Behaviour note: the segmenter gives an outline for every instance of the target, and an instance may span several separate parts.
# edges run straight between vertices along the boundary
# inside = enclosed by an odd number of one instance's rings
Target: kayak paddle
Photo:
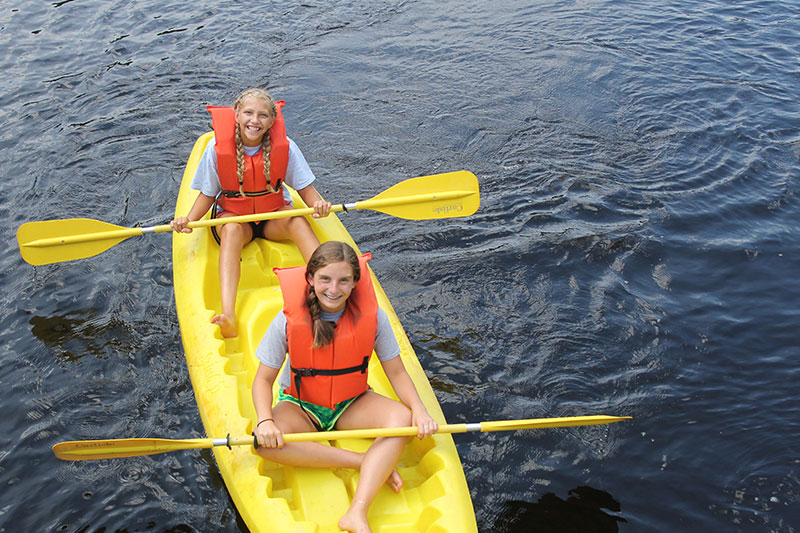
[[[477,211],[480,201],[478,181],[474,174],[467,171],[458,171],[408,179],[397,184],[370,199],[347,204],[332,205],[331,212],[366,209],[373,210],[400,218],[414,220],[441,219],[470,216]],[[31,265],[42,265],[91,257],[101,253],[132,236],[173,231],[168,224],[156,226],[127,228],[92,219],[78,218],[24,223],[17,230],[17,239],[22,258]],[[314,208],[303,208],[222,218],[201,220],[189,223],[187,227],[196,228],[220,225],[232,222],[247,222],[312,215]]]
[[[211,448],[217,446],[227,446],[256,445],[254,436],[233,438],[229,435],[225,438],[181,439],[138,438],[80,441],[69,441],[56,444],[51,448],[58,458],[64,460],[86,460],[120,458],[159,454],[178,450]],[[601,415],[497,421],[440,425],[437,433],[486,432],[608,424],[632,418]],[[414,426],[407,427],[340,430],[324,432],[290,433],[283,435],[284,442],[314,441],[406,436],[415,436],[418,432],[418,428]]]

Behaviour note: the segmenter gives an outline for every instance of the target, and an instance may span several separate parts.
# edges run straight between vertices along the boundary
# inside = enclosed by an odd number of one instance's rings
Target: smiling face
[[[337,261],[318,269],[312,276],[308,276],[308,282],[317,297],[323,311],[333,313],[343,310],[356,282],[353,269],[347,261]]]
[[[241,103],[235,109],[236,121],[240,131],[243,144],[247,146],[257,146],[261,144],[263,137],[275,121],[275,117],[272,108],[266,100],[255,96],[251,96],[243,99]]]

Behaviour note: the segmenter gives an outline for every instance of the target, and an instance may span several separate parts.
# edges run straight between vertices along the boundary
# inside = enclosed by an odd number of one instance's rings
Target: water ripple
[[[204,105],[229,102],[244,87],[262,84],[287,101],[287,125],[311,164],[323,195],[338,202],[366,199],[406,178],[467,168],[479,177],[483,205],[474,217],[417,222],[364,212],[343,217],[394,303],[450,421],[605,413],[634,416],[625,424],[463,437],[457,441],[482,531],[522,531],[561,511],[560,531],[584,519],[596,529],[681,530],[785,529],[798,521],[795,397],[797,329],[797,165],[800,149],[798,6],[786,1],[536,3],[451,5],[407,2],[268,4],[257,13],[247,5],[143,1],[125,5],[68,1],[21,4],[0,14],[1,83],[0,215],[13,222],[0,230],[8,244],[22,221],[86,216],[130,227],[168,221],[186,158],[197,135],[209,127]],[[181,350],[172,299],[169,239],[153,236],[127,241],[93,259],[38,267],[25,265],[13,244],[0,251],[3,404],[10,415],[0,420],[7,441],[0,458],[9,505],[0,509],[0,523],[29,530],[150,529],[239,531],[242,527],[208,452],[169,454],[120,462],[55,463],[48,446],[60,440],[128,436],[192,437],[202,432]],[[47,513],[26,496],[48,492]]]

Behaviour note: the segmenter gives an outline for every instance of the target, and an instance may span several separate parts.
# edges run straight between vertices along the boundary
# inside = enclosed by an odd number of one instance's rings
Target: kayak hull
[[[176,306],[187,365],[201,418],[208,436],[214,438],[252,434],[255,416],[250,390],[258,364],[253,354],[273,317],[282,307],[282,296],[273,268],[303,265],[301,254],[292,243],[258,239],[244,247],[242,255],[242,273],[237,301],[238,338],[222,339],[218,327],[208,321],[220,311],[218,267],[218,247],[208,229],[198,229],[189,234],[173,234],[173,270]],[[251,447],[213,448],[214,457],[227,488],[244,522],[252,532],[339,532],[336,523],[349,506],[359,476],[356,470],[289,467],[261,459]],[[464,472],[451,435],[436,435],[425,440],[411,438],[397,466],[405,485],[399,494],[383,486],[371,507],[369,517],[374,532],[463,532],[478,531]],[[386,310],[401,349],[402,360],[429,412],[441,423],[446,423],[441,408],[397,316],[370,268],[380,307]],[[210,131],[199,138],[187,163],[176,206],[176,217],[189,211],[198,193],[188,188],[204,148],[213,135]],[[336,215],[321,219],[307,217],[320,241],[341,240],[359,250]],[[370,385],[377,393],[396,398],[375,356],[370,366]],[[361,452],[368,448],[372,440],[356,439],[327,443]],[[305,206],[297,194],[292,190],[296,208]]]

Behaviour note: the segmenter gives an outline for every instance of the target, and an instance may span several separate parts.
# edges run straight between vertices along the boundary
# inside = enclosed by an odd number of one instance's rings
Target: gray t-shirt
[[[282,309],[272,321],[265,334],[255,351],[256,358],[264,365],[274,369],[279,369],[283,365],[284,359],[288,357],[288,346],[286,330],[287,321]],[[400,355],[400,348],[394,335],[388,317],[383,309],[378,308],[378,324],[375,341],[374,351],[380,361],[388,361]],[[278,380],[280,388],[284,389],[289,386],[291,378],[289,366],[287,363]],[[321,319],[336,322],[343,314],[344,310],[338,313],[321,313]]]
[[[217,155],[215,149],[215,139],[212,138],[207,145],[200,160],[191,184],[191,189],[199,191],[205,195],[213,198],[217,197],[222,190],[217,169]],[[302,153],[297,145],[289,138],[289,155],[286,173],[284,181],[287,185],[298,191],[310,185],[315,181],[315,177]],[[244,150],[247,155],[252,157],[261,149],[261,145],[253,147],[244,146]],[[291,203],[291,197],[289,191],[282,187],[284,201]]]

